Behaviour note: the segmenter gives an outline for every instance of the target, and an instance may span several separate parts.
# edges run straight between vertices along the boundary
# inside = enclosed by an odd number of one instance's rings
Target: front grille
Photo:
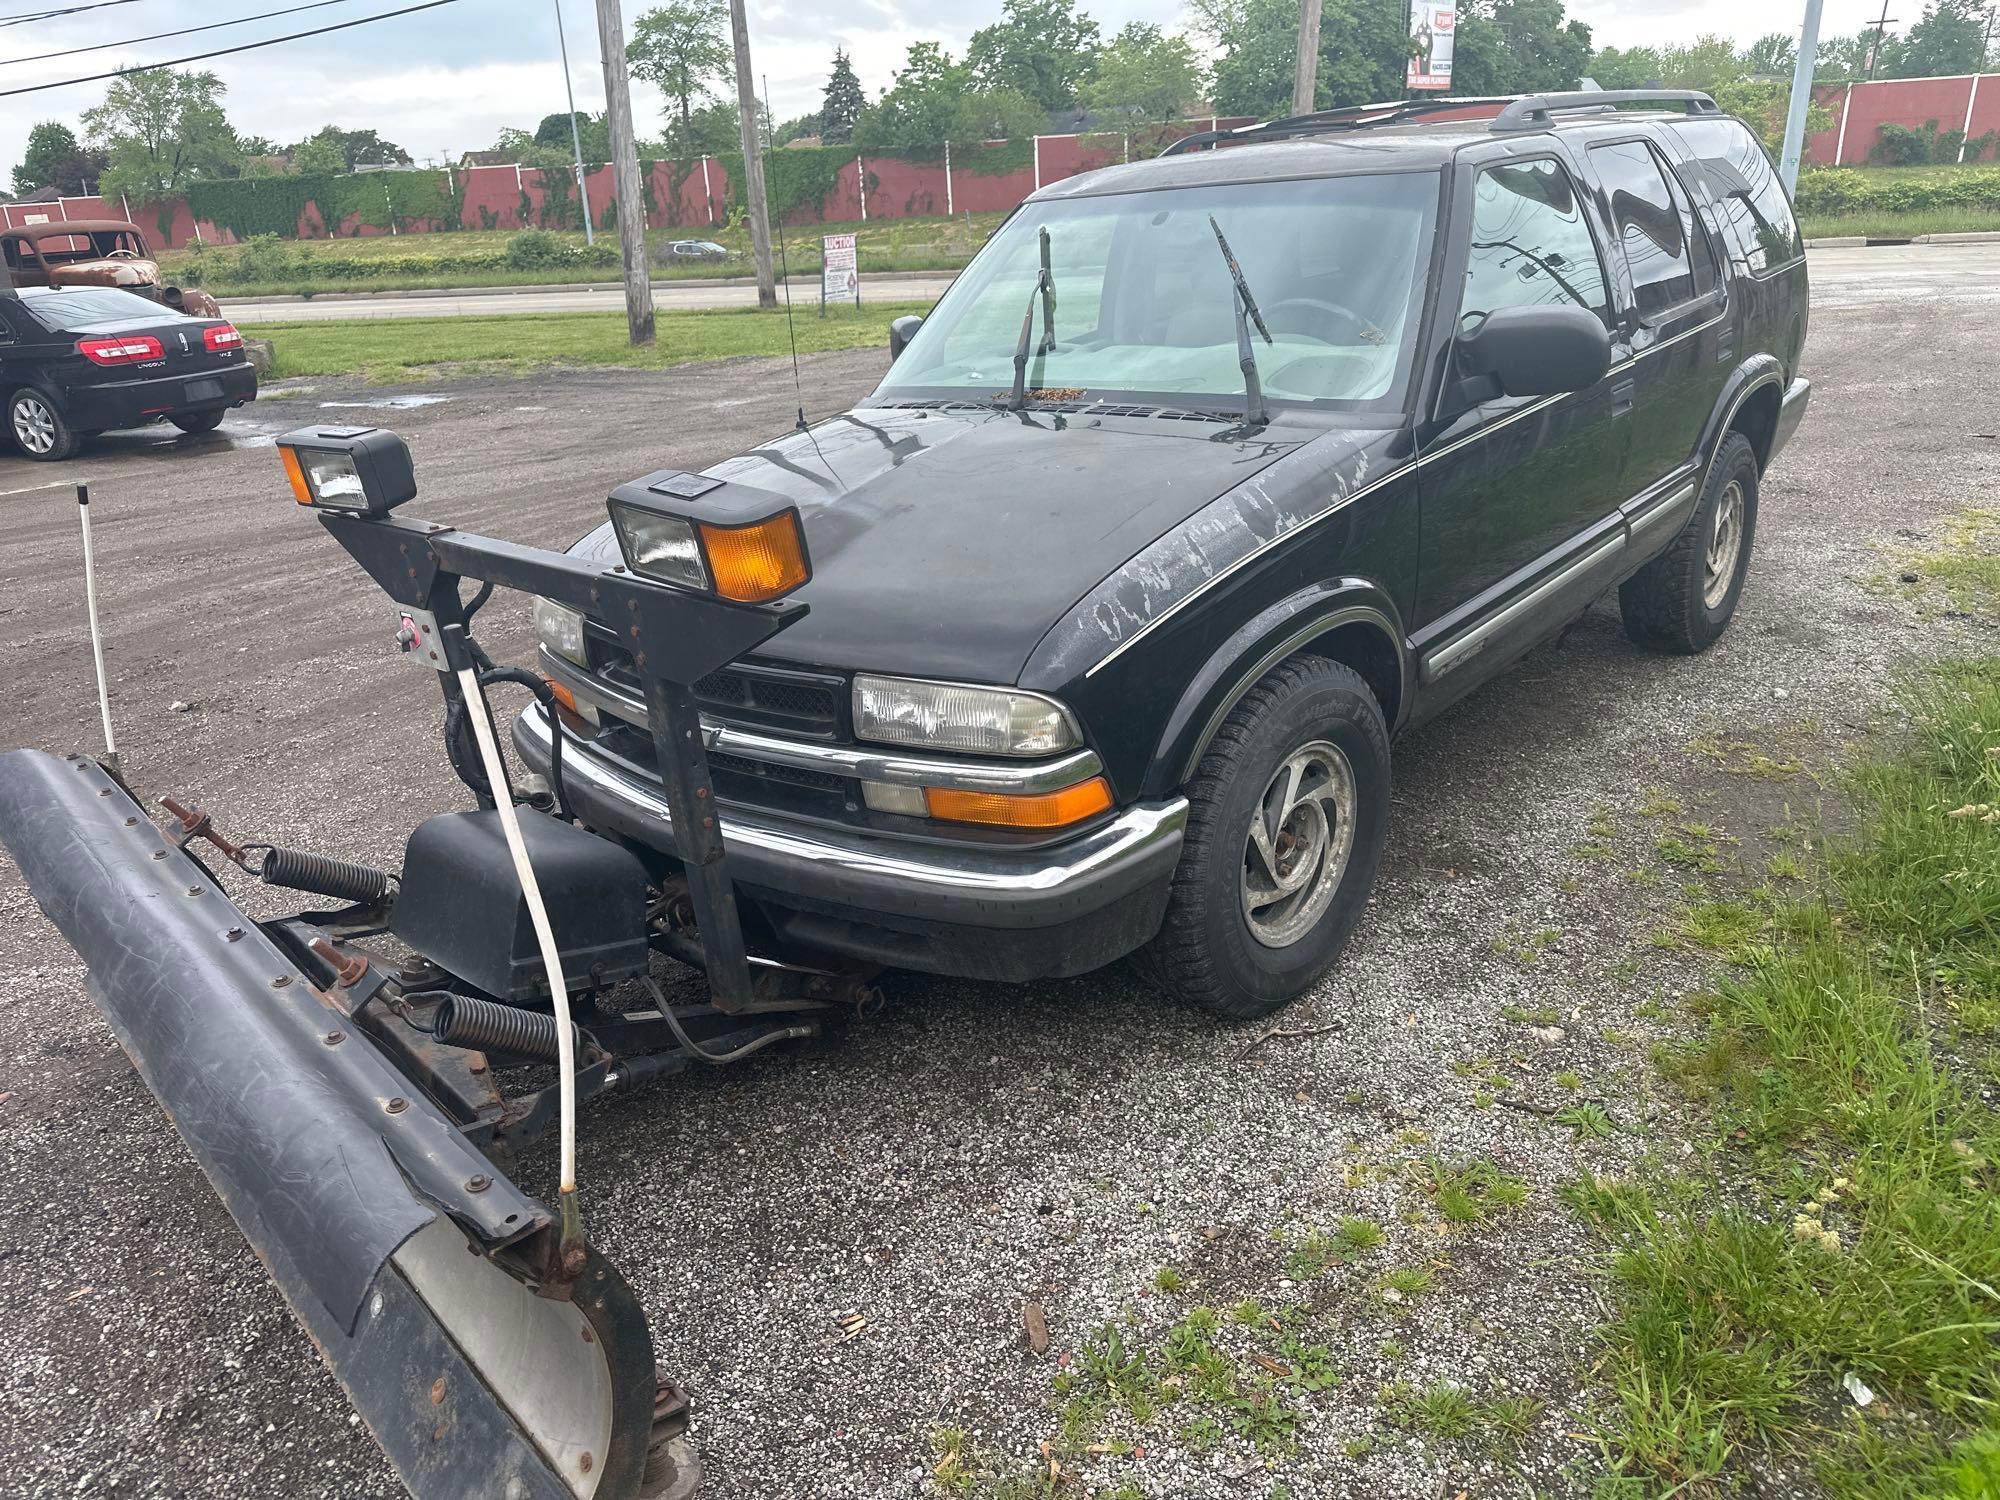
[[[712,751],[707,758],[717,797],[723,801],[837,817],[854,807],[859,793],[847,779],[838,775]],[[605,730],[598,744],[633,767],[655,777],[658,773],[657,759],[650,735],[631,726],[615,725]]]
[[[781,731],[792,736],[831,741],[841,738],[845,729],[848,683],[840,676],[758,664],[736,663],[701,678],[692,688],[704,715],[718,722],[750,728]],[[614,637],[593,628],[586,635],[590,672],[626,693],[643,697],[644,687],[630,653]]]

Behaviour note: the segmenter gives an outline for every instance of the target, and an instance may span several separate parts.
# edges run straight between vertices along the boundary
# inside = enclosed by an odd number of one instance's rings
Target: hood
[[[1233,425],[1210,418],[864,407],[704,470],[705,474],[784,494],[800,507],[815,575],[799,594],[811,611],[759,654],[806,664],[995,683],[1014,682],[1033,647],[1072,604],[1134,554],[1210,502],[1322,431],[1319,427],[1277,422],[1251,440],[1238,439]],[[571,550],[615,561],[617,543],[607,522]]]
[[[51,284],[57,286],[84,286],[126,288],[155,287],[161,282],[157,264],[151,261],[119,258],[66,262],[51,268],[49,273]]]

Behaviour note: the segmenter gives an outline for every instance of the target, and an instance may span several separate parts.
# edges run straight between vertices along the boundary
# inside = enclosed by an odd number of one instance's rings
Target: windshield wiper
[[[1211,213],[1209,221],[1234,284],[1234,317],[1240,367],[1243,371],[1246,401],[1246,424],[1261,425],[1269,420],[1248,326],[1253,321],[1268,345],[1274,342],[1253,298],[1241,269],[1215,217]]]
[[[1027,366],[1036,305],[1039,300],[1043,315],[1044,335],[1035,352],[1040,356],[1053,352],[1056,346],[1054,328],[1055,294],[1050,266],[1050,234],[1044,225],[1039,231],[1040,267],[1023,322],[1014,359],[1015,376],[1008,409],[1021,410],[1025,407]]]

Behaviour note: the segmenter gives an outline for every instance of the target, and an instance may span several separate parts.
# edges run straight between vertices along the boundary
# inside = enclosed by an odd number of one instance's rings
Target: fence
[[[1812,165],[1850,165],[1866,162],[1884,123],[1916,129],[1935,119],[1941,131],[1961,130],[1967,137],[1977,137],[1990,130],[2000,130],[2000,75],[1968,75],[1832,85],[1814,89],[1815,100],[1833,115],[1834,125],[1808,138],[1805,160]]]

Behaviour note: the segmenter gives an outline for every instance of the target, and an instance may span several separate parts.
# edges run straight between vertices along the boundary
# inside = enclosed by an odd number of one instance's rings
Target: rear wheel
[[[1304,656],[1277,667],[1245,695],[1217,733],[1188,786],[1190,816],[1163,928],[1139,959],[1156,985],[1184,1002],[1224,1018],[1249,1021],[1280,1009],[1312,986],[1343,949],[1365,905],[1386,838],[1391,769],[1387,729],[1378,701],[1356,672],[1331,660]]]
[[[1757,508],[1759,473],[1755,449],[1742,433],[1731,431],[1723,438],[1694,514],[1666,550],[1620,587],[1621,614],[1628,636],[1639,644],[1675,654],[1696,654],[1710,647],[1726,630],[1739,600],[1751,556]]]
[[[38,461],[56,461],[70,458],[78,448],[79,436],[48,397],[33,389],[16,390],[8,399],[6,411],[8,428],[16,444],[27,458]]]
[[[189,434],[200,434],[212,431],[222,422],[225,413],[222,408],[172,415],[167,419],[182,431]]]

